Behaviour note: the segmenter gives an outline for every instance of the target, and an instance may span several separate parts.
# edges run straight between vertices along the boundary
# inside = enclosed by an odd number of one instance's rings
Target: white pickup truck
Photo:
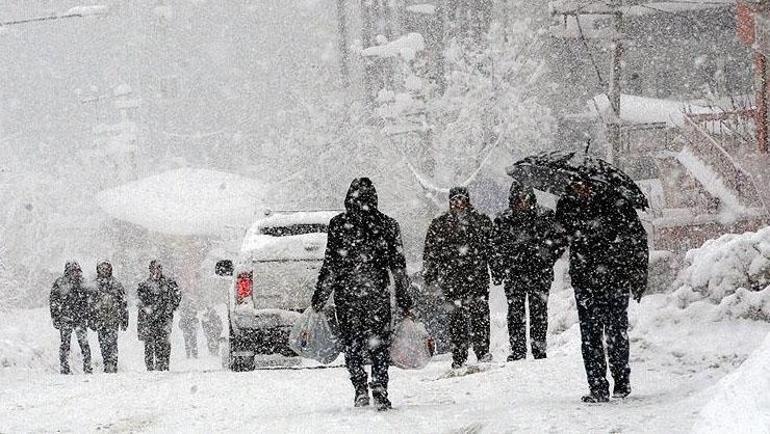
[[[257,220],[247,232],[236,261],[223,260],[216,263],[216,273],[221,276],[232,276],[228,297],[229,337],[229,368],[238,371],[246,371],[255,369],[255,355],[279,354],[285,356],[295,355],[288,345],[288,334],[293,324],[299,316],[310,304],[315,284],[324,257],[329,220],[340,211],[307,211],[303,212],[280,212],[266,213],[265,217]]]

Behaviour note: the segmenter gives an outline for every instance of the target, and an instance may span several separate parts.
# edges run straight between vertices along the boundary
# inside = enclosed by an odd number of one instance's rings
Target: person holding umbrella
[[[623,172],[603,160],[586,156],[577,164],[571,163],[574,153],[541,155],[528,158],[514,164],[508,171],[513,178],[525,180],[536,188],[561,195],[556,208],[556,220],[564,232],[570,249],[569,272],[576,299],[582,340],[581,348],[590,391],[581,401],[590,403],[607,402],[610,396],[607,375],[607,358],[614,383],[613,397],[626,398],[631,393],[627,310],[630,295],[640,301],[647,284],[649,254],[646,233],[635,210],[648,207],[647,199],[635,183]]]

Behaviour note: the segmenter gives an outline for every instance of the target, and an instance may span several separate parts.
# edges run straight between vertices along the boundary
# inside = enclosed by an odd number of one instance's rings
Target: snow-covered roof
[[[108,7],[104,5],[86,5],[84,6],[77,6],[73,7],[66,11],[64,15],[74,15],[84,17],[89,16],[104,15],[108,13],[109,11]]]
[[[394,57],[401,56],[407,61],[412,61],[415,57],[417,52],[422,51],[425,47],[424,37],[418,33],[410,33],[394,40],[381,45],[374,46],[367,48],[362,51],[362,55],[366,57]]]
[[[703,0],[671,1],[655,1],[644,0],[633,2],[628,2],[617,8],[625,17],[636,17],[652,15],[663,13],[680,13],[728,8],[735,5],[735,0]],[[615,9],[607,1],[587,0],[559,0],[548,3],[553,14],[598,14],[603,15],[610,14]]]
[[[665,123],[671,126],[683,126],[685,114],[711,114],[723,112],[718,108],[702,106],[691,102],[660,99],[622,94],[620,104],[621,111],[620,116],[622,122],[633,124]],[[602,116],[609,116],[611,112],[609,97],[605,94],[596,95],[588,104],[588,110],[596,114],[597,108]]]
[[[267,191],[267,186],[259,181],[224,172],[202,169],[181,168],[152,176],[101,192],[97,197],[100,207],[112,217],[135,224],[156,232],[174,235],[223,235],[235,228],[247,228],[252,224],[257,210],[263,206]]]
[[[436,13],[436,6],[428,3],[418,4],[407,6],[407,11],[415,13],[428,15],[432,15]]]

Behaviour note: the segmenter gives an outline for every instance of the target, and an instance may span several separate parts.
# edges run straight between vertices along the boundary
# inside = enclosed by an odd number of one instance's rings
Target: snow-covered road
[[[16,341],[20,334],[33,343],[50,345],[50,349],[37,349],[48,365],[10,366],[0,370],[0,432],[90,432],[104,430],[119,432],[245,432],[643,432],[690,432],[700,410],[713,395],[711,387],[722,377],[735,369],[760,343],[770,329],[770,324],[753,321],[719,322],[680,322],[639,321],[632,331],[632,397],[605,405],[585,405],[578,400],[586,388],[576,327],[553,339],[549,360],[491,364],[489,370],[457,378],[443,378],[449,368],[449,360],[441,357],[422,371],[391,370],[391,397],[397,410],[383,414],[370,409],[352,409],[352,391],[344,369],[260,371],[242,374],[222,371],[213,356],[187,362],[182,355],[180,334],[175,330],[171,373],[145,373],[141,365],[141,348],[128,333],[121,338],[121,373],[63,376],[56,374],[50,362],[56,348],[55,335],[48,330],[35,331],[0,328],[0,342]],[[505,342],[505,331],[501,327],[493,328],[493,342]],[[498,344],[494,349],[497,360],[504,360],[506,348]],[[32,317],[44,317],[44,312],[34,311]],[[17,311],[10,320],[21,320]]]

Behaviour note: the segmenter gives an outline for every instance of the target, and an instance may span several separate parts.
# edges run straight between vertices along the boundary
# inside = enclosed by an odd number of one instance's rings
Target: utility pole
[[[608,96],[611,108],[612,114],[608,127],[608,139],[609,143],[608,158],[609,162],[614,163],[621,151],[622,144],[621,129],[621,86],[623,46],[622,39],[623,16],[620,10],[621,0],[614,0],[612,3],[613,45],[612,62],[610,82]]]
[[[573,2],[562,2],[553,9],[554,14],[564,16],[564,28],[551,28],[552,35],[556,37],[582,40],[588,50],[586,39],[597,39],[610,40],[612,52],[610,78],[608,84],[603,80],[597,66],[597,73],[600,77],[600,85],[609,87],[606,91],[610,106],[610,116],[606,122],[608,146],[606,159],[613,163],[620,156],[623,147],[621,129],[621,94],[622,60],[624,54],[623,39],[623,0],[612,0],[609,4],[598,3],[585,5],[577,5]],[[597,30],[595,29],[583,29],[579,21],[582,15],[599,15],[611,17],[611,28],[607,31],[599,30],[586,34],[585,30]],[[570,19],[574,19],[577,32],[569,28]]]

